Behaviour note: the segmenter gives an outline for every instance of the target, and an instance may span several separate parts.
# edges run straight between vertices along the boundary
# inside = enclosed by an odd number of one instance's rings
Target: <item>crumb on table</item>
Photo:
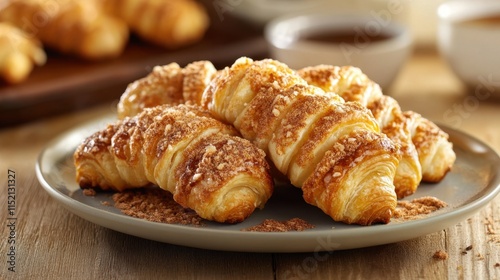
[[[442,250],[439,250],[435,252],[433,256],[434,259],[442,260],[446,260],[448,257],[448,253]]]
[[[467,253],[467,251],[469,251],[473,249],[473,245],[470,245],[468,246],[463,250],[461,252],[462,255],[466,255]]]

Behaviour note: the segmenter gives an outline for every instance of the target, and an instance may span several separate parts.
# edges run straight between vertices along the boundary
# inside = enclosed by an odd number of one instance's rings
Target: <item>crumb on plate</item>
[[[285,221],[280,221],[273,219],[266,219],[261,223],[257,225],[248,228],[242,229],[243,231],[266,232],[279,232],[298,231],[302,231],[313,228],[315,226],[302,219],[298,218],[293,218]]]

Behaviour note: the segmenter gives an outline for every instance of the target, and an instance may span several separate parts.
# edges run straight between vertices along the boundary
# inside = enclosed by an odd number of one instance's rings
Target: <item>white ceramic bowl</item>
[[[292,0],[294,1],[286,0],[234,0],[230,1],[227,1],[230,7],[228,11],[237,16],[259,25],[263,25],[275,18],[290,14],[318,11],[329,9],[338,8],[339,4],[339,1],[329,0]],[[233,1],[233,5],[229,4]]]
[[[373,80],[380,84],[383,89],[388,87],[397,75],[401,67],[410,55],[412,42],[409,30],[405,27],[395,22],[382,19],[369,14],[340,14],[324,13],[282,17],[274,20],[267,24],[265,30],[265,36],[269,45],[271,57],[284,62],[294,69],[321,64],[326,64],[339,66],[350,65],[358,67]],[[336,43],[320,41],[303,40],[302,38],[317,33],[350,32],[354,34],[354,40],[350,43]],[[376,41],[369,36],[388,35],[387,39]]]
[[[438,31],[438,45],[440,51],[458,77],[462,79],[466,84],[473,88],[472,92],[482,99],[486,99],[490,97],[500,98],[500,1],[496,0],[478,0],[474,1],[452,1],[444,3],[438,7],[438,13],[439,20]],[[496,23],[487,23],[477,20],[483,18],[496,17]]]

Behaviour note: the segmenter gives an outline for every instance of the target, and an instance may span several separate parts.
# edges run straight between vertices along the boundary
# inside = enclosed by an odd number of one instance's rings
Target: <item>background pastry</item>
[[[170,49],[174,49],[199,41],[204,35],[209,25],[209,17],[203,6],[197,2],[192,0],[102,0],[106,11],[124,20],[128,25],[132,31],[145,40]]]
[[[0,78],[11,84],[22,82],[28,77],[35,65],[40,66],[46,63],[46,55],[39,41],[34,38],[31,38],[21,30],[7,23],[0,22]]]
[[[128,28],[125,22],[104,12],[95,2],[82,0],[62,0],[56,1],[34,0],[8,0],[0,12],[0,20],[8,22],[22,29],[31,36],[38,38],[45,46],[66,54],[77,55],[86,59],[104,59],[120,56],[128,40]]]

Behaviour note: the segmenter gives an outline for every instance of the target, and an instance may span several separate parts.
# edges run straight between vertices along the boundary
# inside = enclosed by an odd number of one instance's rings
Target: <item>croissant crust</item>
[[[176,86],[176,99],[164,102],[199,104],[214,117],[233,126],[245,138],[264,151],[276,169],[285,175],[293,185],[302,189],[307,202],[317,206],[337,221],[367,225],[388,222],[396,204],[396,200],[414,193],[422,179],[426,181],[439,181],[449,171],[456,157],[447,135],[433,123],[412,112],[403,112],[396,100],[382,94],[381,88],[355,67],[340,67],[324,65],[310,67],[294,71],[282,63],[271,59],[257,61],[247,58],[240,58],[233,65],[217,71],[210,62],[205,61],[192,63],[171,73],[182,73],[182,86]],[[143,94],[153,96],[161,94],[142,86]],[[140,97],[130,104],[135,107],[142,106]],[[194,84],[195,90],[189,90],[188,84]],[[145,107],[158,105],[153,102]],[[145,78],[151,80],[151,75]]]
[[[239,137],[234,129],[211,118],[209,114],[194,106],[179,105],[174,107],[165,105],[145,110],[134,118],[127,118],[112,124],[88,137],[75,151],[74,158],[76,169],[76,179],[80,186],[121,191],[130,188],[142,187],[152,183],[173,194],[173,199],[181,205],[192,209],[203,218],[220,222],[232,223],[241,222],[257,208],[262,208],[271,195],[273,187],[273,183],[264,153],[249,142]]]
[[[383,94],[379,86],[371,80],[358,68],[350,66],[341,67],[328,65],[318,65],[301,69],[296,72],[309,83],[317,86],[328,92],[339,95],[347,101],[355,101],[370,109],[381,128],[382,132],[389,136],[392,140],[401,145],[402,160],[399,165],[395,180],[396,190],[400,199],[415,192],[421,180],[428,182],[437,182],[443,179],[446,174],[451,168],[456,158],[452,144],[448,139],[448,135],[435,124],[416,113],[409,111],[403,112],[397,101],[390,97]]]
[[[317,206],[337,221],[367,225],[380,222],[384,223],[388,222],[396,205],[396,195],[393,181],[400,157],[397,146],[381,132],[371,113],[366,108],[355,103],[347,103],[341,98],[330,95],[318,88],[310,85],[286,65],[271,59],[256,61],[246,58],[240,58],[230,67],[219,72],[203,93],[202,104],[217,118],[234,125],[241,135],[265,151],[278,170],[282,172],[290,179],[292,184],[303,189],[305,201]],[[332,176],[338,174],[325,171],[334,167],[340,169],[340,174],[347,174],[332,181]],[[351,149],[346,149],[348,143],[358,143]],[[330,157],[341,154],[346,153],[340,157]]]

